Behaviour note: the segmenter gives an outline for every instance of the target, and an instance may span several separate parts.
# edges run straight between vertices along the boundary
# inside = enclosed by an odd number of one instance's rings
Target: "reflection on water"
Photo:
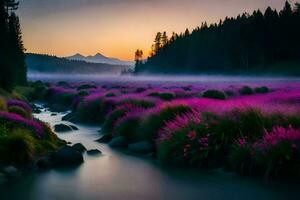
[[[125,200],[130,199],[136,200],[147,199],[151,200],[164,199],[196,200],[201,199],[285,199],[297,199],[297,190],[289,187],[275,184],[263,184],[257,180],[246,178],[242,178],[235,175],[218,172],[211,172],[195,170],[186,170],[171,168],[164,168],[160,167],[149,158],[141,158],[128,155],[111,149],[106,145],[93,142],[98,138],[97,127],[83,126],[79,125],[80,130],[70,133],[59,134],[60,137],[73,143],[82,142],[88,149],[95,148],[100,149],[104,154],[96,158],[84,155],[85,163],[74,169],[58,169],[31,174],[5,186],[0,189],[1,199],[30,199],[30,200],[83,199],[93,200],[106,199],[112,200],[117,199]],[[52,125],[59,123],[62,115],[50,116],[50,112],[46,112],[36,115],[40,119],[48,122]]]

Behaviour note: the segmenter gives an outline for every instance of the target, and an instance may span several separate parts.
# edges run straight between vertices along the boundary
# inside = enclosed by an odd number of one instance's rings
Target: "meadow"
[[[283,82],[266,84],[258,83],[245,84],[237,83],[221,83],[217,84],[160,82],[127,82],[70,83],[66,82],[46,83],[38,81],[30,84],[25,95],[29,101],[37,100],[47,102],[49,109],[55,112],[70,110],[73,111],[62,118],[67,121],[97,125],[101,128],[99,141],[107,143],[112,147],[125,149],[138,154],[146,154],[158,159],[161,164],[207,169],[222,168],[244,175],[259,176],[267,178],[275,178],[296,177],[300,175],[300,85],[296,82]]]

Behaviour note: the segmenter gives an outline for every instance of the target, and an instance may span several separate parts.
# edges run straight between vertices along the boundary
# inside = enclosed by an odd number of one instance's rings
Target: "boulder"
[[[77,151],[73,148],[69,146],[64,146],[56,152],[51,155],[50,159],[54,166],[61,167],[76,166],[82,164],[84,161],[82,154]]]
[[[100,138],[97,140],[96,141],[96,142],[103,143],[108,143],[112,140],[112,136],[110,134],[106,134],[104,135]]]
[[[18,174],[18,169],[16,167],[12,166],[8,166],[4,168],[2,169],[4,170],[2,170],[4,174],[5,174],[9,177],[16,177]]]
[[[70,126],[63,124],[58,124],[54,126],[54,127],[55,132],[65,132],[72,131],[72,128]]]
[[[84,152],[87,150],[83,144],[79,143],[75,144],[72,146],[72,149],[82,154]]]
[[[62,117],[63,122],[64,121],[68,121],[73,122],[76,123],[74,122],[79,122],[77,115],[78,114],[74,112],[70,112],[72,113],[69,113]]]
[[[93,156],[102,154],[102,152],[100,150],[96,149],[91,149],[93,150],[88,150],[87,153],[88,155]]]
[[[120,147],[125,147],[127,146],[127,142],[125,137],[121,136],[119,136],[114,138],[109,142],[109,146],[112,147],[118,148],[118,147],[122,148]]]
[[[71,118],[72,118],[73,115],[74,117],[74,113],[72,112],[70,113],[69,113],[63,116],[62,119],[63,121],[67,121]]]
[[[40,159],[39,159],[36,164],[37,165],[39,169],[48,169],[52,167],[52,164],[50,160],[48,159],[50,158],[45,157]]]
[[[57,113],[52,113],[51,116],[57,116]]]
[[[153,152],[154,151],[154,147],[153,146],[150,142],[146,141],[141,141],[143,142],[140,142],[129,144],[128,149],[133,152],[135,153],[142,154],[148,154]]]
[[[69,126],[73,129],[71,130],[79,130],[79,128],[73,125],[71,125]]]

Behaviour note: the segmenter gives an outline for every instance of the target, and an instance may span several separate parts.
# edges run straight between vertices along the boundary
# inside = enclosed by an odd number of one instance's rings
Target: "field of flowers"
[[[247,84],[200,84],[194,83],[186,84],[140,82],[118,83],[70,83],[62,82],[46,84],[39,82],[32,83],[33,90],[30,95],[32,99],[46,101],[53,110],[58,107],[74,111],[63,119],[75,122],[98,124],[101,129],[102,141],[108,142],[112,146],[132,149],[138,147],[145,152],[151,152],[161,163],[184,166],[210,168],[217,168],[222,167],[244,175],[250,175],[270,177],[294,177],[300,175],[300,84],[296,83],[261,84],[257,83]],[[11,102],[7,105],[18,106],[18,103]],[[24,106],[20,106],[24,110],[29,109]]]

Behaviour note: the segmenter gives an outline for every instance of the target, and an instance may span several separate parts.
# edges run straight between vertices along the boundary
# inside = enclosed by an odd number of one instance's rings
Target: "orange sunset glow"
[[[269,5],[275,8],[280,8],[284,5],[284,0],[255,0],[251,1],[237,0],[169,0],[162,1],[158,0],[148,0],[144,1],[136,0],[126,0],[122,1],[114,0],[102,0],[98,1],[94,0],[72,0],[61,1],[57,0],[47,1],[29,0],[21,3],[19,13],[21,17],[21,23],[23,30],[23,37],[27,52],[31,52],[55,55],[60,56],[68,56],[76,53],[80,53],[84,55],[91,55],[99,52],[110,57],[116,57],[125,60],[132,60],[134,52],[137,48],[142,49],[146,55],[149,51],[155,35],[157,31],[167,31],[170,35],[173,31],[178,32],[182,32],[187,28],[191,29],[200,25],[202,21],[217,22],[226,16],[235,16],[242,12],[251,12],[256,8],[264,9]]]

